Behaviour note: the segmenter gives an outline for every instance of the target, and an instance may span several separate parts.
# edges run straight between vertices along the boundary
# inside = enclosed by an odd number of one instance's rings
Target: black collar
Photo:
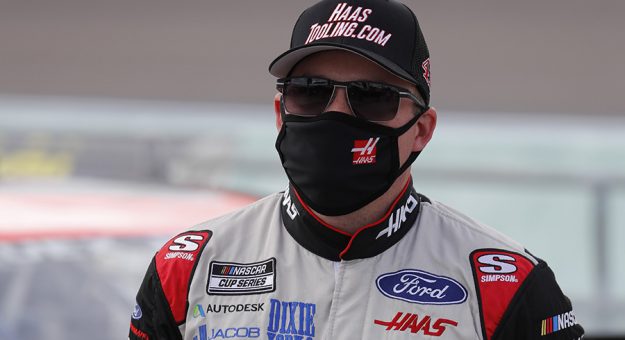
[[[372,257],[385,251],[399,241],[413,226],[419,213],[421,201],[427,201],[426,197],[419,195],[412,187],[412,181],[409,181],[383,218],[359,229],[352,235],[339,230],[320,220],[299,198],[296,191],[291,187],[284,194],[281,207],[282,220],[288,232],[300,245],[317,255],[333,261],[348,260]]]

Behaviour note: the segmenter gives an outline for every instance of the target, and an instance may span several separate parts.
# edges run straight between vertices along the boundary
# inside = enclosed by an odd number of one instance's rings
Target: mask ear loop
[[[406,169],[412,165],[412,164],[417,158],[420,155],[421,151],[413,151],[407,159],[391,177],[395,178],[399,177]],[[414,125],[418,120],[429,108],[426,107],[423,111],[416,115],[408,122],[403,126],[397,129],[398,133],[397,138],[404,133]]]
[[[400,136],[402,135],[407,131],[413,126],[414,126],[423,113],[423,112],[417,115],[416,115],[407,122],[407,123],[400,127],[395,129],[395,136],[399,137]]]
[[[280,98],[279,106],[281,117],[284,123],[284,121],[286,116],[286,112],[284,100],[284,93]],[[284,127],[284,124],[283,125]]]
[[[416,151],[411,153],[411,154],[402,166],[393,174],[392,178],[396,178],[400,176],[404,171],[412,165],[412,164],[417,158],[420,155],[421,151]]]

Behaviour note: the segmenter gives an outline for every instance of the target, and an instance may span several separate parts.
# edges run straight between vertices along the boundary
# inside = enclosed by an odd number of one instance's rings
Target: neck
[[[409,169],[396,179],[392,186],[381,196],[363,207],[353,212],[346,215],[334,216],[327,216],[314,212],[320,219],[334,227],[351,235],[364,226],[377,221],[383,217],[388,211],[392,204],[399,196],[410,178],[410,172]]]

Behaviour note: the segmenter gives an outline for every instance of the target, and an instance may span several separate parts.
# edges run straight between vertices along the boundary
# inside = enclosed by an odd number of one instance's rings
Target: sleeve
[[[584,335],[584,329],[577,322],[570,300],[563,293],[556,281],[554,274],[544,261],[539,260],[538,264],[533,269],[514,298],[503,316],[498,328],[493,335],[493,339],[544,340],[573,340],[582,339]]]
[[[129,337],[130,340],[151,340],[160,339],[183,340],[172,313],[168,302],[166,298],[156,270],[156,260],[154,257],[150,264],[137,294],[135,308],[131,318]]]
[[[200,257],[212,234],[208,229],[203,231],[191,231],[180,234],[170,240],[157,252],[149,266],[136,298],[136,306],[131,318],[129,340],[182,340],[181,326],[185,324],[187,311],[189,305],[188,300],[190,285]]]

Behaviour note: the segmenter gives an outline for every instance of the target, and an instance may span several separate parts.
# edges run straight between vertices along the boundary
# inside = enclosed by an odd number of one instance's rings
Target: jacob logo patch
[[[271,292],[275,291],[275,285],[276,275],[275,270],[276,262],[275,257],[264,261],[252,263],[236,263],[211,261],[209,275],[207,286],[207,293],[210,295],[236,295],[259,294]]]

